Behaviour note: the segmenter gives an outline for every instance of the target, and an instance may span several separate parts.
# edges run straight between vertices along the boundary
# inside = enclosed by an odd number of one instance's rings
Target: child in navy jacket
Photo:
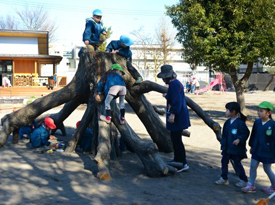
[[[122,67],[118,64],[113,64],[110,70],[108,70],[100,80],[98,84],[98,94],[100,94],[104,93],[106,96],[105,102],[105,106],[106,116],[102,115],[100,117],[101,120],[106,122],[109,123],[111,122],[111,104],[110,106],[111,101],[117,97],[119,97],[120,118],[120,124],[124,124],[125,122],[125,106],[124,101],[126,93],[126,85],[124,80],[121,76],[125,74]],[[101,99],[97,99],[98,95],[96,97],[97,102]]]
[[[221,172],[222,170],[221,178],[214,182],[218,185],[229,185],[228,178],[228,164],[230,159],[234,160],[233,161],[236,172],[240,174],[239,175],[240,181],[234,185],[241,187],[246,187],[248,180],[245,171],[241,163],[241,159],[247,158],[246,151],[246,142],[250,133],[245,123],[246,117],[241,113],[240,109],[240,105],[236,102],[230,102],[225,105],[226,111],[226,117],[230,117],[224,124],[223,128],[221,144],[222,155],[221,166],[222,164]],[[238,117],[240,114],[240,118]]]
[[[83,41],[87,47],[89,52],[94,51],[96,51],[100,43],[100,35],[102,34],[106,36],[107,35],[106,31],[103,27],[101,22],[102,14],[101,10],[97,9],[93,11],[93,17],[89,18],[86,19],[86,23],[85,28],[83,35]]]
[[[275,176],[271,168],[271,164],[275,162],[275,122],[271,119],[271,114],[274,107],[270,102],[264,101],[258,105],[258,114],[259,118],[255,121],[253,126],[252,131],[249,142],[249,146],[252,147],[250,151],[252,155],[250,167],[250,178],[248,184],[242,190],[247,193],[254,193],[256,190],[255,183],[258,165],[262,161],[264,170],[268,177],[271,183],[271,186],[263,189],[263,191],[269,194],[273,193],[275,190]]]

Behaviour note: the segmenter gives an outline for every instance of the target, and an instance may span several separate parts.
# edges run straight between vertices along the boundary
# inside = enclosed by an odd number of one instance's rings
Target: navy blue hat
[[[175,72],[173,71],[173,67],[170,65],[165,65],[161,66],[161,72],[156,76],[159,78],[166,78],[175,77],[177,76]]]

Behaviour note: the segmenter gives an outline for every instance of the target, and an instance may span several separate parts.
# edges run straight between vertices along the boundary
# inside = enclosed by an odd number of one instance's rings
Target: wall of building
[[[38,45],[38,38],[32,37],[6,37],[0,36],[0,54],[39,54]]]

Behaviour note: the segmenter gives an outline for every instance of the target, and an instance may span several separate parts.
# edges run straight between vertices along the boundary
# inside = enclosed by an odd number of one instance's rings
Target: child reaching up
[[[221,178],[214,182],[218,185],[229,185],[228,178],[228,164],[230,159],[232,159],[237,173],[239,174],[240,181],[234,185],[241,187],[245,187],[248,180],[244,169],[241,162],[242,159],[247,158],[246,151],[246,141],[249,135],[249,131],[245,123],[246,117],[241,113],[240,109],[240,105],[236,102],[230,102],[225,105],[226,111],[226,116],[230,118],[225,122],[223,127],[221,145],[222,155],[221,166],[222,164],[221,172],[222,170]]]
[[[249,142],[249,146],[252,147],[250,151],[252,155],[251,159],[250,168],[250,176],[249,181],[246,187],[242,188],[243,191],[247,193],[253,193],[256,191],[255,182],[257,174],[257,169],[260,162],[263,164],[263,168],[269,179],[272,185],[263,189],[264,193],[270,194],[275,191],[275,177],[274,173],[271,168],[271,166],[275,161],[275,123],[271,117],[272,111],[274,107],[270,102],[264,101],[258,105],[258,117],[260,118],[255,121],[253,126],[252,131]]]
[[[113,99],[117,97],[119,97],[120,118],[120,123],[123,124],[125,123],[125,107],[124,100],[126,93],[126,86],[123,78],[121,76],[125,74],[122,67],[118,64],[113,64],[110,70],[108,70],[100,80],[98,84],[98,94],[105,92],[106,97],[105,102],[105,106],[106,116],[100,115],[100,119],[108,123],[112,122],[111,121],[111,108],[110,104]]]

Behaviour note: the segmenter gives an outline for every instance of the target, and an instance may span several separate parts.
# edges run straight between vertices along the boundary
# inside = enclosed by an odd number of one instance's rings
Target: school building
[[[56,68],[62,59],[62,56],[54,55],[49,55],[49,33],[46,31],[18,30],[12,30],[0,29],[0,86],[4,86],[3,78],[7,79],[8,78],[12,86],[45,86],[45,84],[48,84],[48,78],[57,72]],[[58,85],[66,85],[66,77],[62,76],[58,76]]]

